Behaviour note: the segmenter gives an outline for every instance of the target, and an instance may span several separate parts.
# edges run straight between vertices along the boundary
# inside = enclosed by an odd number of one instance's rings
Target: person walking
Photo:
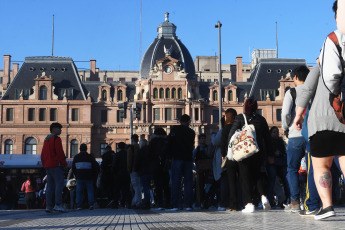
[[[46,171],[47,177],[46,202],[46,212],[50,213],[54,210],[61,212],[65,212],[66,210],[63,206],[62,198],[62,194],[64,187],[64,170],[67,165],[61,139],[59,136],[61,133],[62,125],[59,123],[52,123],[50,126],[50,134],[45,138],[41,154],[41,160],[42,164]],[[55,200],[55,206],[53,205]]]
[[[254,125],[256,133],[257,142],[259,147],[259,151],[253,155],[238,162],[240,179],[242,187],[243,201],[246,205],[242,212],[246,213],[250,213],[255,211],[255,207],[253,203],[254,199],[254,185],[258,191],[258,192],[261,197],[261,201],[264,209],[266,211],[270,210],[271,206],[267,198],[263,179],[261,175],[261,167],[263,166],[267,156],[273,156],[272,140],[269,132],[268,125],[265,118],[260,115],[256,113],[258,106],[256,100],[250,98],[245,101],[244,106],[244,114],[238,115],[232,125],[229,135],[228,143],[236,130],[241,129],[245,124],[244,115],[248,123]]]
[[[83,194],[85,186],[87,190],[89,209],[92,210],[94,209],[94,183],[97,173],[98,175],[98,170],[99,166],[97,162],[93,156],[87,152],[87,144],[80,144],[80,152],[74,158],[72,164],[72,171],[75,176],[77,181],[76,190],[76,198],[77,210],[82,210]]]
[[[171,199],[172,211],[177,211],[183,209],[183,201],[187,211],[191,211],[193,202],[193,153],[195,137],[195,133],[189,126],[190,122],[190,118],[187,114],[181,115],[180,126],[174,126],[171,131],[168,137],[168,143],[170,154],[172,160],[171,167],[171,182],[172,180],[171,191],[172,192]],[[182,178],[184,178],[183,181],[184,189],[183,200],[182,197]]]
[[[25,193],[25,197],[26,205],[27,209],[31,209],[35,208],[36,196],[36,192],[38,188],[37,184],[33,176],[31,175],[29,176],[28,176],[26,181],[22,184],[21,191]]]
[[[282,110],[282,127],[285,133],[288,133],[287,156],[287,177],[289,184],[291,199],[290,204],[285,207],[284,211],[289,212],[300,212],[300,187],[298,169],[299,171],[301,160],[305,154],[305,140],[302,135],[300,130],[296,130],[293,125],[293,120],[296,114],[295,109],[295,101],[300,95],[303,89],[304,85],[303,85],[307,77],[309,70],[307,66],[303,65],[298,67],[293,71],[294,75],[293,81],[296,87],[291,89],[287,91],[284,97],[283,105]]]

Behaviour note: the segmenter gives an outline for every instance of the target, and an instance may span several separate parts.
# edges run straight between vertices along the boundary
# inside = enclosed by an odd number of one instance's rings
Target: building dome
[[[176,35],[176,27],[173,23],[169,22],[169,13],[165,13],[165,21],[159,25],[157,29],[158,35],[153,42],[146,51],[141,62],[140,71],[140,79],[145,79],[149,78],[149,73],[151,69],[153,69],[155,62],[160,59],[165,58],[166,54],[165,50],[169,50],[172,57],[178,60],[182,63],[182,68],[187,74],[188,79],[195,79],[195,69],[193,60],[188,50]]]

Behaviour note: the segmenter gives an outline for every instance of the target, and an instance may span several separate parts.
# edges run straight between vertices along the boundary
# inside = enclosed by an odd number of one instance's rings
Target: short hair
[[[105,148],[106,151],[111,151],[112,149],[110,145],[107,145]]]
[[[163,136],[167,135],[166,131],[162,128],[160,126],[158,129],[157,127],[154,131],[155,136],[156,135],[160,135]]]
[[[276,129],[279,131],[278,127],[276,126],[272,126],[269,131],[272,135],[272,132]]]
[[[244,113],[250,115],[254,113],[256,113],[257,109],[258,109],[258,105],[256,100],[253,98],[250,98],[246,99],[246,100],[244,104]]]
[[[119,144],[118,142],[118,148],[121,149],[125,149],[126,148],[126,144],[124,142],[120,142]]]
[[[62,126],[60,123],[56,122],[54,124],[53,122],[50,126],[50,131],[51,133],[53,129],[56,128],[60,128],[61,130]]]
[[[333,5],[332,9],[335,14],[335,17],[337,15],[337,11],[338,5],[337,4],[337,0],[336,0]]]
[[[310,71],[308,67],[304,65],[300,66],[296,68],[295,67],[294,74],[298,79],[299,80],[304,82],[306,79]]]
[[[87,151],[87,145],[83,143],[80,145],[80,151]]]
[[[139,143],[139,148],[141,149],[146,146],[147,146],[148,142],[146,139],[141,139]]]
[[[136,142],[140,141],[139,140],[139,136],[137,134],[133,134],[131,137],[131,139],[135,141]]]
[[[180,119],[180,123],[186,123],[190,122],[190,116],[186,114],[182,115]]]
[[[206,138],[206,134],[202,133],[203,134],[199,134],[198,137],[199,141],[202,137]]]

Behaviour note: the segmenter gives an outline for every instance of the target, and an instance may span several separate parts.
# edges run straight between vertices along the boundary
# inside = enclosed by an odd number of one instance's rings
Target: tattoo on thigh
[[[327,171],[325,174],[324,172],[324,175],[320,177],[319,182],[319,184],[322,186],[320,187],[326,188],[330,188],[332,183],[331,181],[331,177]]]

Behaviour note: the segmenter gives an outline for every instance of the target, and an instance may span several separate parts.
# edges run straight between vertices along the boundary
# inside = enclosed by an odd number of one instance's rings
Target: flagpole
[[[52,56],[55,56],[53,55],[54,45],[54,13],[53,15],[53,21],[52,34]]]

